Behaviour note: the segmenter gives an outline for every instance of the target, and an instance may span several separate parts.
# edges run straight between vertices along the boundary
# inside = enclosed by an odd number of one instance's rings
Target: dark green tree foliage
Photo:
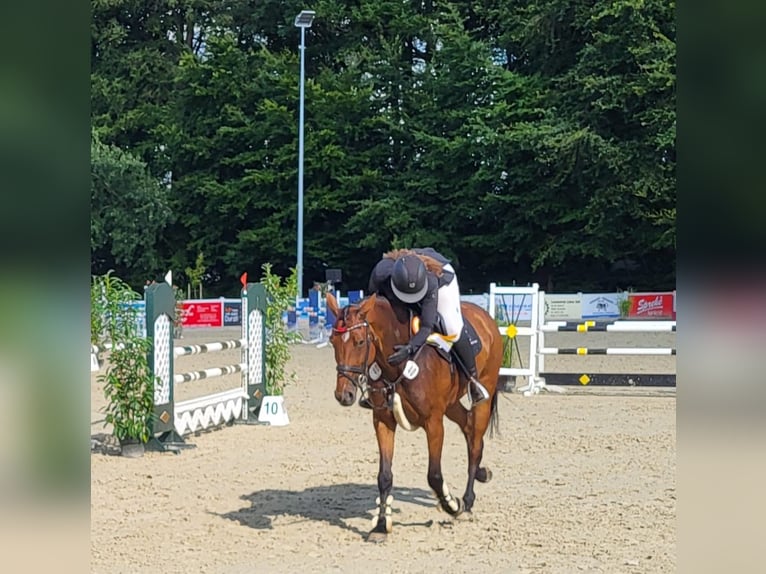
[[[142,285],[146,279],[162,274],[162,268],[157,268],[156,263],[161,257],[157,247],[157,238],[170,220],[171,212],[168,206],[167,189],[152,176],[143,162],[115,146],[104,145],[94,136],[91,146],[91,266],[95,275],[104,275],[111,269],[119,276],[137,285]]]
[[[566,286],[587,287],[591,275],[621,284],[671,285],[675,277],[675,46],[674,3],[633,0],[606,3],[549,1],[530,3],[510,11],[501,4],[483,11],[496,33],[494,43],[506,56],[508,69],[539,81],[549,116],[517,136],[512,148],[532,152],[523,157],[518,176],[533,178],[515,193],[513,189],[498,200],[524,217],[518,225],[506,227],[508,242],[530,257],[532,268],[543,268],[550,279],[553,267]]]
[[[674,4],[656,0],[500,2],[404,2],[392,0],[317,0],[317,18],[307,34],[304,241],[305,285],[324,278],[324,268],[338,267],[344,270],[345,288],[365,287],[368,272],[382,252],[392,247],[430,244],[456,259],[464,288],[484,290],[489,282],[538,281],[557,290],[625,287],[668,288],[675,282],[675,43]],[[172,182],[169,196],[175,219],[143,259],[124,260],[140,277],[157,268],[184,269],[203,251],[209,264],[206,292],[235,292],[237,276],[269,261],[282,276],[295,264],[297,207],[298,31],[292,19],[305,5],[296,2],[215,0],[103,1],[94,2],[93,45],[93,122],[104,142],[115,144],[146,162],[153,176]],[[119,256],[106,250],[98,256],[105,265]]]

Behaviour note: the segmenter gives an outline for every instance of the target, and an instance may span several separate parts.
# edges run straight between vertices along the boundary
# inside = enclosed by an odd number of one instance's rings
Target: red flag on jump
[[[240,280],[243,287],[244,288],[246,288],[247,282],[247,272],[245,272],[241,275]]]

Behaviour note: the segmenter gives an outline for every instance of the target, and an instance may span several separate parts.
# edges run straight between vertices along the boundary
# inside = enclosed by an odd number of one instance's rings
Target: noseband
[[[364,361],[361,367],[350,365],[340,364],[336,365],[336,371],[342,376],[349,380],[358,390],[363,391],[368,381],[367,375],[368,369],[368,359],[371,342],[371,338],[369,330],[369,324],[365,321],[349,327],[335,328],[332,330],[337,334],[344,334],[356,329],[364,327],[365,331],[365,348]],[[357,377],[351,375],[356,373]]]

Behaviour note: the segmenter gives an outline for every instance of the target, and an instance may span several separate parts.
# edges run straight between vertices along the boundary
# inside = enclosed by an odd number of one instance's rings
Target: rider
[[[471,401],[475,405],[487,400],[490,394],[478,379],[474,353],[466,332],[460,306],[460,292],[457,277],[449,260],[432,248],[418,248],[409,250],[397,250],[386,253],[374,268],[371,274],[368,289],[369,294],[378,293],[393,301],[397,300],[406,305],[420,305],[420,329],[405,345],[397,346],[395,351],[388,359],[389,364],[396,365],[412,357],[425,342],[437,321],[437,314],[441,315],[448,340],[452,340],[453,349],[459,356],[469,374],[469,386]]]

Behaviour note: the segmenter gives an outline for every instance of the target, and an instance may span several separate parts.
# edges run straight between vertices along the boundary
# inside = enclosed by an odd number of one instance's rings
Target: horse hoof
[[[452,516],[456,518],[462,514],[465,508],[464,502],[462,498],[461,497],[457,497],[456,499],[458,508],[454,513]]]
[[[455,518],[462,514],[465,508],[464,503],[462,498],[458,497],[453,498],[457,505],[457,509],[453,511],[446,503],[444,505],[440,504],[439,509],[444,511],[448,513],[452,518]]]
[[[388,533],[384,532],[373,531],[368,534],[367,539],[368,542],[379,544],[385,542],[387,539],[387,534]]]
[[[478,470],[475,477],[478,482],[485,483],[489,482],[493,476],[492,471],[488,468],[483,467]]]

